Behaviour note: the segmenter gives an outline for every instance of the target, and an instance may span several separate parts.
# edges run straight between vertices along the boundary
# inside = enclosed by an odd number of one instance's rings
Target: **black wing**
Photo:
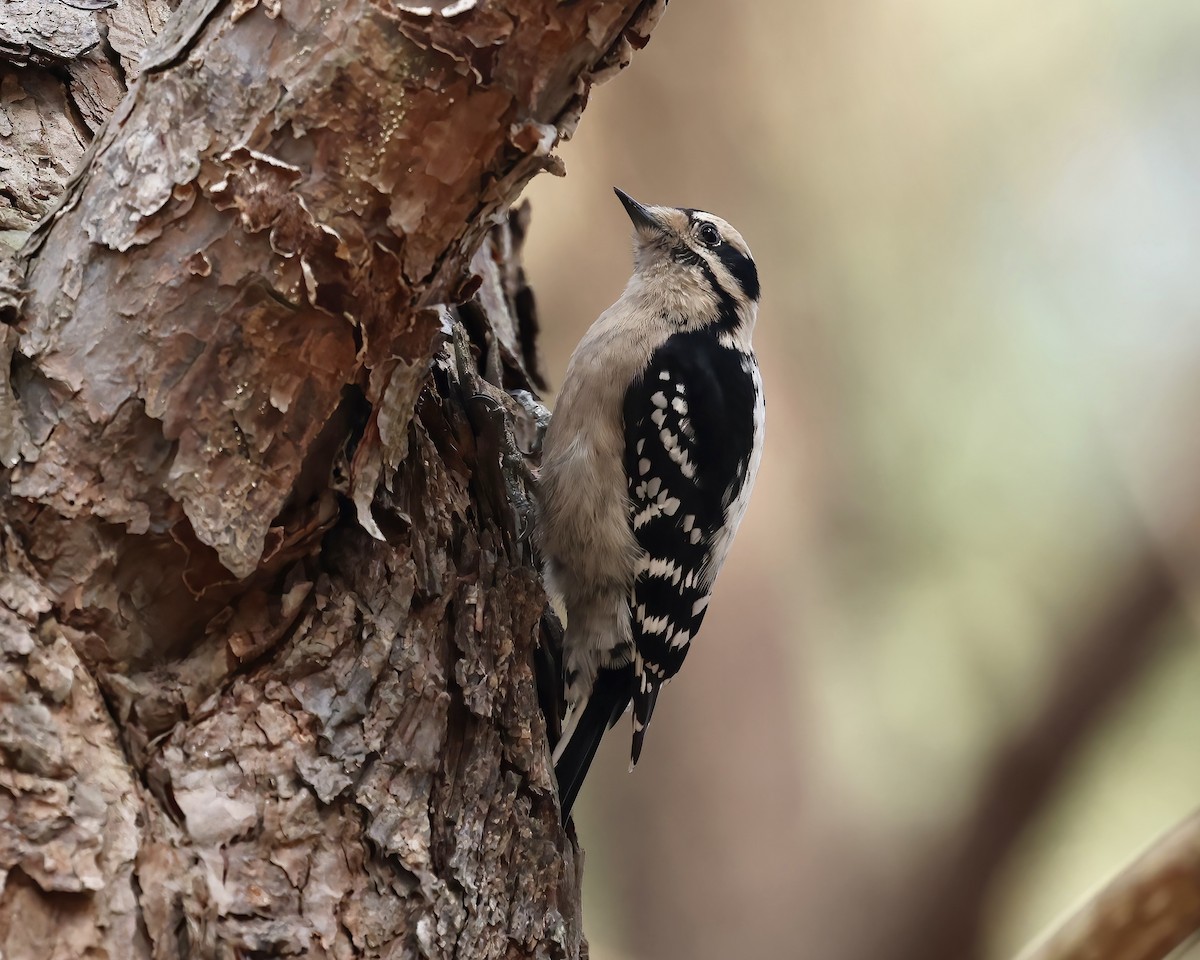
[[[721,345],[713,335],[700,332],[676,334],[654,353],[643,378],[629,387],[624,400],[625,458],[634,535],[643,551],[631,599],[632,633],[636,651],[635,663],[633,764],[638,759],[660,687],[678,671],[702,623],[717,570],[712,569],[713,545],[725,524],[727,509],[745,481],[754,441],[755,385],[738,351]]]

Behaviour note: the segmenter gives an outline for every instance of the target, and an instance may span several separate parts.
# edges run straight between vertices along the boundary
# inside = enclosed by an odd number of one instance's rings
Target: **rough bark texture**
[[[140,54],[161,29],[177,0],[125,0],[111,9],[93,11],[85,8],[102,4],[75,0],[75,6],[53,0],[9,0],[0,6],[0,243],[15,248],[62,192],[64,181],[77,167],[92,138],[138,74]]]
[[[532,302],[517,266],[524,219],[506,208],[576,122],[591,84],[624,66],[666,4],[652,0],[415,3],[198,0],[183,5],[139,63],[141,45],[162,26],[170,4],[148,0],[99,11],[19,0],[1,12],[0,228],[11,247],[58,198],[68,171],[81,164],[54,212],[0,268],[0,949],[4,957],[575,957],[581,954],[579,852],[560,826],[533,666],[544,602],[527,547],[526,478],[511,431],[529,444],[534,424],[507,392],[535,381]]]

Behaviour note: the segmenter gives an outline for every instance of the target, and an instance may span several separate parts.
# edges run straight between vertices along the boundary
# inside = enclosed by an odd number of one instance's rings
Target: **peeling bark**
[[[147,0],[106,10],[53,9],[67,29],[30,29],[50,3],[11,27],[16,2],[0,18],[1,227],[10,246],[30,235],[19,256],[0,259],[0,952],[6,957],[574,957],[586,954],[579,919],[580,853],[560,825],[533,662],[545,603],[527,545],[528,470],[514,443],[532,444],[536,425],[512,395],[537,383],[532,300],[518,266],[526,214],[505,212],[527,179],[558,164],[550,151],[576,124],[592,83],[625,65],[666,4],[647,0],[458,2],[190,2],[164,25],[168,4]]]
[[[56,0],[9,0],[0,7],[0,250],[17,248],[61,194],[66,181],[79,164],[93,136],[124,96],[127,84],[136,79],[141,53],[160,31],[175,3],[171,0],[125,0],[111,9],[92,10],[87,7],[104,5],[77,0],[70,4]]]

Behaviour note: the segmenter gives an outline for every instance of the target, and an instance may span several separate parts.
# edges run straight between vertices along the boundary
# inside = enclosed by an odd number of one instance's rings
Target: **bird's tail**
[[[635,664],[636,676],[636,688],[633,694],[633,733],[629,771],[632,772],[638,761],[642,752],[646,731],[650,722],[662,682],[643,669],[643,665],[639,656]]]
[[[591,692],[585,703],[572,708],[574,714],[564,725],[562,739],[555,749],[555,771],[558,782],[563,823],[568,819],[575,800],[605,732],[620,718],[629,703],[633,690],[633,664],[614,669],[600,669]]]

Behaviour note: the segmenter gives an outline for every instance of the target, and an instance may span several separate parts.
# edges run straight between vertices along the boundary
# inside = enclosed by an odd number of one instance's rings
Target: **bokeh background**
[[[645,201],[708,208],[735,223],[755,251],[765,292],[756,337],[768,394],[768,446],[755,497],[688,665],[661,702],[640,768],[628,777],[626,723],[608,738],[583,794],[576,822],[587,854],[586,923],[596,960],[889,956],[932,876],[941,877],[985,791],[1023,790],[996,777],[997,758],[1042,715],[1054,676],[1139,557],[1150,552],[1169,565],[1185,594],[1200,481],[1200,6],[1193,0],[858,0],[694,0],[673,5],[629,70],[594,93],[576,138],[562,150],[569,176],[535,181],[528,267],[542,314],[544,366],[556,383],[585,327],[618,295],[630,271],[630,230],[612,185]],[[1005,959],[1200,802],[1200,644],[1185,602],[1097,712],[1027,825],[988,870],[979,957]]]

